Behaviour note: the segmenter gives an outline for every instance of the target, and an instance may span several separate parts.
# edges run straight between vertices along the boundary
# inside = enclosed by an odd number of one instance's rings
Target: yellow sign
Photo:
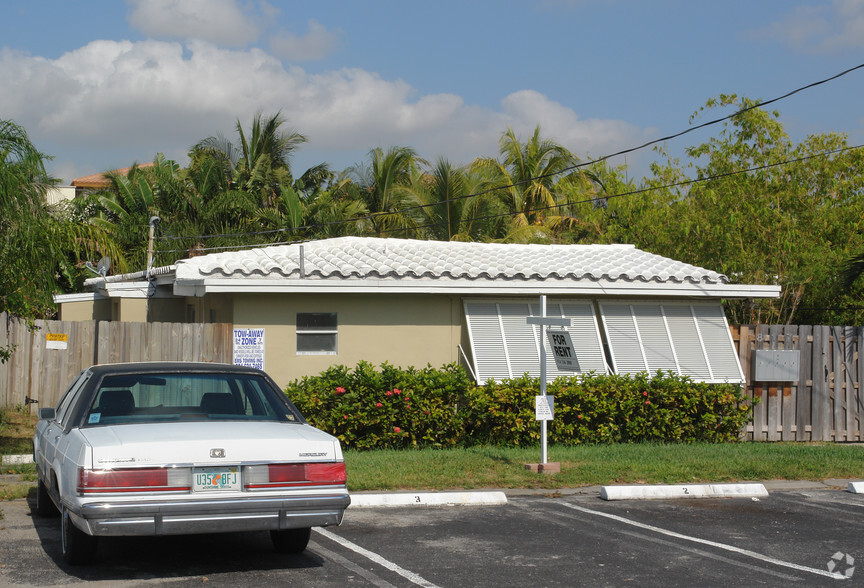
[[[46,349],[67,349],[68,341],[68,335],[61,333],[46,333]]]

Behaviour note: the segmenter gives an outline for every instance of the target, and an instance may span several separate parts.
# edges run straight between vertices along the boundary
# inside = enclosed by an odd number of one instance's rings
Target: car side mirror
[[[56,412],[55,408],[39,408],[38,415],[40,420],[53,420],[56,416]]]

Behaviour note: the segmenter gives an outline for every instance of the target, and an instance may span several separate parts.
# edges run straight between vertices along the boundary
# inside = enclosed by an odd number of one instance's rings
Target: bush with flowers
[[[538,380],[529,376],[478,386],[455,363],[438,369],[397,368],[385,363],[378,369],[363,361],[352,370],[344,366],[334,366],[319,375],[291,382],[285,392],[312,425],[336,435],[346,448],[365,449],[427,447],[465,447],[475,445],[525,446],[539,443],[540,429],[534,413],[534,398],[539,392]],[[548,384],[548,394],[555,396],[555,418],[549,425],[549,442],[560,444],[660,441],[673,442],[721,442],[737,440],[752,414],[738,384],[699,384],[685,377],[659,372],[652,376],[644,373],[632,376],[590,374],[556,379]]]

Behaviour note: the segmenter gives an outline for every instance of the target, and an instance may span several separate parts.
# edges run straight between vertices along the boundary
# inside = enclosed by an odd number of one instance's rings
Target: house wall
[[[235,328],[265,328],[265,369],[281,386],[301,376],[316,375],[330,366],[338,364],[352,367],[361,360],[377,365],[386,362],[396,366],[437,367],[459,360],[458,344],[463,341],[462,325],[463,317],[461,298],[457,296],[415,294],[411,295],[386,294],[316,295],[308,294],[288,295],[234,294],[233,321]],[[296,314],[307,312],[336,312],[338,326],[336,355],[296,355]]]
[[[104,321],[111,320],[111,299],[100,299],[98,300],[93,300],[74,302],[66,302],[59,305],[58,316],[59,320],[66,321],[87,321],[91,320]]]

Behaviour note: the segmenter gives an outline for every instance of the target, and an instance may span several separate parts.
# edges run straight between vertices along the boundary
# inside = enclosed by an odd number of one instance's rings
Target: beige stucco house
[[[722,299],[778,297],[780,287],[734,284],[721,274],[642,251],[630,245],[524,245],[345,237],[199,256],[146,272],[89,279],[84,293],[56,296],[62,320],[96,320],[190,322],[226,322],[235,325],[235,361],[262,365],[281,385],[299,376],[316,374],[334,363],[352,366],[359,361],[421,367],[460,362],[479,381],[539,373],[540,344],[550,348],[540,326],[527,324],[526,317],[540,315],[540,295],[547,297],[547,315],[572,319],[569,330],[577,354],[579,371],[628,373],[664,369],[709,382],[744,381],[721,305]],[[560,374],[550,358],[549,377]]]

